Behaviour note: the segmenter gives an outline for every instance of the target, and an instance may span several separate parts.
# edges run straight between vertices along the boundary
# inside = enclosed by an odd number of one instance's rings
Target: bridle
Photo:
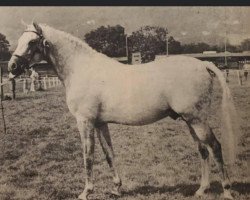
[[[38,45],[37,49],[41,52],[39,53],[43,53],[44,57],[47,57],[47,49],[46,49],[48,45],[47,43],[48,43],[47,41],[42,34],[41,34],[36,31],[30,30],[25,31],[23,32],[32,32],[38,35],[39,37]],[[32,54],[28,55],[29,57],[28,59],[27,56],[23,56],[16,54],[11,55],[14,56],[18,58],[20,63],[21,69],[23,70],[32,68],[29,65],[31,59],[37,51],[34,51]]]

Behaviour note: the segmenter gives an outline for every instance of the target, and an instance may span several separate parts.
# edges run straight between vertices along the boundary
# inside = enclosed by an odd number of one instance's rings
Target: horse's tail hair
[[[238,118],[237,114],[231,94],[230,90],[227,84],[223,74],[213,63],[209,62],[205,62],[206,64],[205,63],[206,68],[214,73],[217,77],[219,81],[222,88],[223,93],[222,94],[222,103],[221,101],[222,112],[221,139],[223,154],[227,165],[228,164],[234,164],[236,159],[237,152],[238,138],[240,134],[239,118]]]

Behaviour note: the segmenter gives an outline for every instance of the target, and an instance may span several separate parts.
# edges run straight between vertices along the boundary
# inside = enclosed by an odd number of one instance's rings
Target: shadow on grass
[[[173,186],[169,186],[165,185],[161,187],[147,185],[145,186],[138,187],[132,190],[128,191],[124,191],[123,194],[125,196],[131,196],[138,195],[138,194],[147,196],[151,194],[157,194],[155,193],[162,194],[167,193],[178,194],[176,193],[181,194],[186,197],[191,196],[193,196],[198,188],[199,188],[199,184],[180,184]],[[250,183],[244,183],[234,182],[232,185],[232,190],[244,195],[250,193]],[[220,182],[216,181],[211,183],[211,187],[208,191],[209,193],[220,194],[223,192],[223,189]]]
[[[123,195],[128,196],[139,195],[137,194],[148,196],[146,195],[154,194],[159,193],[157,194],[172,193],[180,193],[184,195],[185,196],[192,196],[198,188],[200,186],[197,184],[180,184],[173,186],[169,186],[165,185],[160,187],[148,185],[142,186],[129,191],[125,191],[124,190]]]
[[[27,100],[38,99],[44,97],[44,95],[47,95],[48,97],[48,94],[42,91],[44,93],[40,94],[34,94],[36,93],[32,94],[22,95],[17,96],[15,100],[12,101],[20,101]]]
[[[232,190],[236,191],[240,194],[246,195],[244,194],[250,194],[250,188],[249,190],[250,186],[250,183],[249,182],[245,183],[235,182],[232,184]]]

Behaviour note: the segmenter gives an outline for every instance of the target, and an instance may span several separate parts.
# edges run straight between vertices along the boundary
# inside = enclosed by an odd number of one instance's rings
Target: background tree
[[[108,26],[106,27],[102,26],[90,32],[85,35],[85,41],[94,49],[110,57],[119,57],[124,56],[126,55],[125,46],[125,40],[124,29],[121,25],[118,25],[114,26]]]
[[[246,39],[244,40],[243,40],[242,44],[241,42],[241,47],[242,51],[250,51],[250,39]]]
[[[242,49],[240,45],[233,45],[228,42],[227,43],[226,50],[229,52],[239,52],[243,51],[240,49]],[[210,47],[210,50],[213,50],[219,52],[224,52],[225,50],[225,44],[221,44],[219,45],[215,45]]]
[[[131,62],[131,54],[135,52],[140,52],[142,56],[142,62],[144,63],[152,61],[155,59],[155,55],[166,55],[166,35],[168,32],[168,30],[162,27],[156,26],[145,26],[132,33],[128,38],[128,45],[129,59]],[[85,35],[85,41],[93,48],[99,52],[103,53],[110,57],[122,57],[126,56],[126,52],[124,28],[119,25],[114,26],[108,26],[106,27],[102,26],[90,32]],[[169,54],[180,54],[201,53],[205,51],[211,51],[224,52],[224,44],[218,45],[210,45],[204,42],[192,43],[182,45],[180,42],[175,40],[173,36],[168,36],[168,50]],[[250,39],[246,39],[248,40],[243,41],[241,45],[236,46],[231,44],[227,41],[227,51],[232,52],[239,52],[242,50],[247,50],[250,46]]]
[[[10,56],[9,48],[10,44],[9,46],[9,42],[6,38],[6,36],[0,33],[0,59],[1,61],[5,61],[9,60],[11,55]]]
[[[202,53],[204,51],[212,50],[210,46],[207,44],[203,42],[199,42],[201,43],[194,43],[186,44],[182,45],[182,53],[188,54],[189,53]]]
[[[145,27],[141,27],[138,31],[133,32],[131,36],[128,39],[129,52],[133,53],[134,52],[141,52],[142,60],[143,63],[152,61],[155,59],[155,55],[159,55],[166,54],[166,39],[167,29],[163,28],[164,27],[152,26],[143,26]],[[180,42],[176,41],[171,35],[168,40],[169,44],[169,54],[177,54],[181,52],[181,46]]]
[[[182,53],[182,49],[181,42],[177,41],[171,36],[170,36],[168,40],[169,45],[168,46],[169,50],[169,54],[180,54]]]

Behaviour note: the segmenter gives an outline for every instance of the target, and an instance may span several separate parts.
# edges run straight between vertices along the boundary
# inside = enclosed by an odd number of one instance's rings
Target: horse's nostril
[[[17,69],[17,64],[15,63],[12,64],[12,69]]]

